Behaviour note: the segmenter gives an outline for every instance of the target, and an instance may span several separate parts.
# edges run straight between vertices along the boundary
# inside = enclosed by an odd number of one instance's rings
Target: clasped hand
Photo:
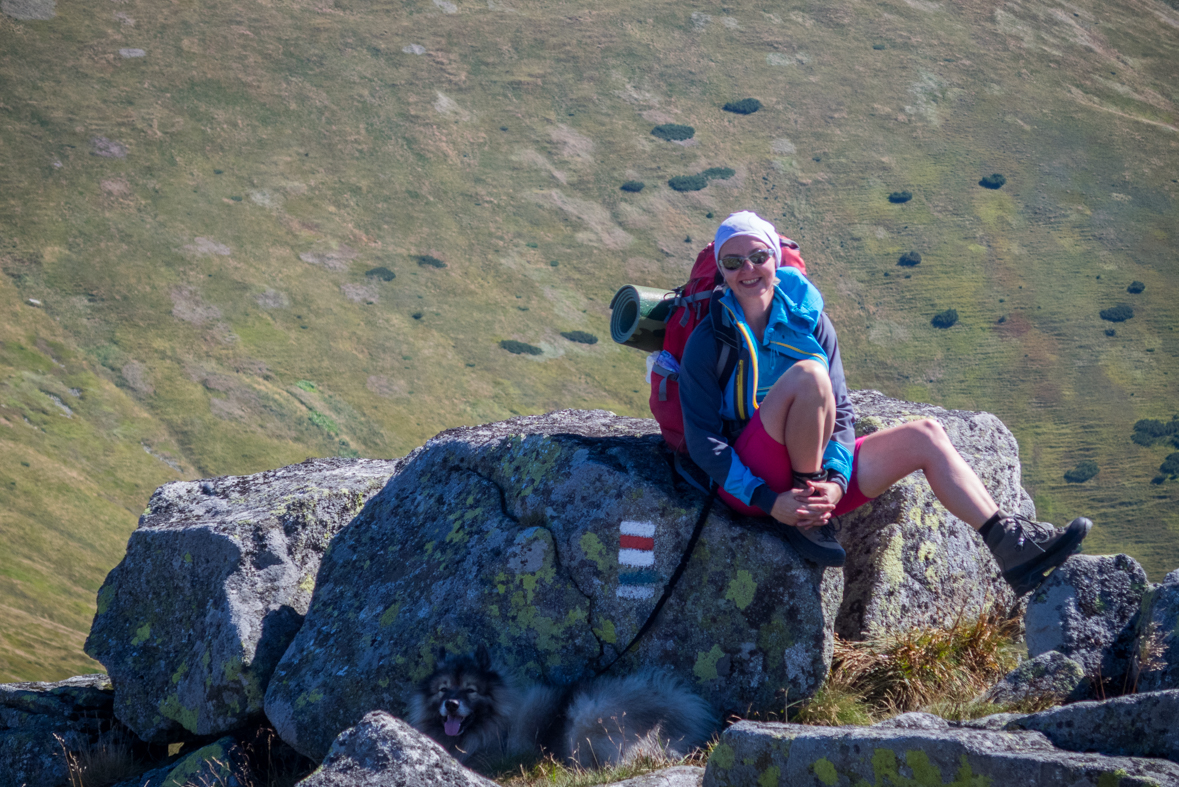
[[[837,483],[821,481],[819,482],[807,480],[807,489],[791,489],[779,494],[770,513],[773,518],[787,525],[803,528],[819,527],[827,523],[834,509],[843,496],[843,489]]]

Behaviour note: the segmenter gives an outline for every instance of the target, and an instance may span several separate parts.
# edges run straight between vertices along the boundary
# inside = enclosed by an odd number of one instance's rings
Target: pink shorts
[[[733,447],[741,461],[773,491],[780,494],[792,487],[792,469],[786,447],[769,436],[762,424],[759,410],[744,429]],[[863,437],[856,439],[853,459],[852,472],[847,491],[832,513],[836,516],[849,512],[872,500],[862,493],[858,485],[857,474],[858,458]],[[722,489],[718,491],[718,497],[738,513],[752,516],[765,516],[766,512],[756,507],[744,504]]]

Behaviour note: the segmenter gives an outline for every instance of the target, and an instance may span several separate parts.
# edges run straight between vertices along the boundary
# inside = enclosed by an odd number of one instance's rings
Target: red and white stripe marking
[[[634,568],[648,568],[654,565],[654,546],[655,524],[651,522],[624,521],[620,522],[619,565]],[[637,600],[653,598],[655,590],[651,585],[620,584],[616,591],[617,597]]]
[[[654,565],[654,546],[655,524],[650,522],[622,521],[620,525],[620,540],[619,561],[621,565],[633,567],[650,567]]]

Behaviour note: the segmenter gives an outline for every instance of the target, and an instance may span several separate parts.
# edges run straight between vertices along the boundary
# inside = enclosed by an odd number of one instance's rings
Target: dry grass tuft
[[[705,766],[715,741],[709,745],[682,759],[674,759],[655,753],[642,755],[626,763],[595,769],[589,769],[561,763],[550,757],[532,765],[502,763],[494,771],[493,780],[504,787],[589,787],[621,781],[675,766]]]
[[[116,736],[73,751],[67,748],[63,739],[55,735],[64,755],[68,770],[70,787],[104,787],[133,778],[148,770],[148,765],[137,756],[132,741],[124,736]]]
[[[945,717],[967,718],[997,712],[998,707],[988,703],[976,703],[973,699],[1019,663],[1015,643],[1019,622],[996,613],[983,616],[971,622],[956,621],[951,627],[909,631],[902,635],[855,643],[836,637],[831,674],[823,688],[794,714],[796,722],[828,725],[867,724],[907,711],[926,710]]]

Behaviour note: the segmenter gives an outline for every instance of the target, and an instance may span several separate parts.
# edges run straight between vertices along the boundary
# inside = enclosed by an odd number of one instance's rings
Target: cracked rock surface
[[[442,433],[407,458],[399,473],[333,541],[323,560],[314,597],[303,626],[277,668],[267,690],[265,712],[283,739],[308,757],[322,758],[337,735],[377,708],[404,716],[411,687],[432,671],[438,647],[458,653],[486,644],[494,657],[526,678],[569,683],[609,663],[642,626],[684,551],[704,496],[676,478],[654,421],[624,418],[602,411],[561,411]],[[841,573],[807,564],[776,536],[740,525],[719,506],[706,525],[690,564],[652,630],[614,670],[622,675],[641,664],[663,666],[685,680],[719,711],[780,710],[784,687],[792,700],[812,695],[826,675],[832,654],[834,616],[842,589]]]
[[[264,692],[271,672],[298,629],[309,604],[321,556],[334,533],[352,519],[395,471],[397,462],[322,458],[250,476],[166,484],[156,490],[129,541],[125,558],[108,575],[98,594],[97,611],[84,651],[105,666],[114,685],[114,715],[147,742],[170,742],[188,735],[211,736],[233,730],[261,712]]]
[[[920,471],[899,482],[870,503],[839,518],[840,540],[847,552],[846,588],[836,629],[841,637],[859,640],[915,628],[951,625],[957,618],[968,620],[992,609],[1008,610],[1016,600],[986,547],[970,526],[947,512],[938,501]],[[933,405],[895,400],[871,389],[849,393],[857,414],[857,436],[921,419],[934,419],[942,425],[950,440],[1003,510],[1034,518],[1035,512],[1030,496],[1022,489],[1018,445],[1013,435],[997,417],[989,413],[945,409]]]
[[[1080,554],[1071,557],[1051,574],[1030,598],[1025,616],[1026,638],[1029,654],[1033,657],[1055,650],[1080,664],[1088,678],[1109,688],[1110,693],[1121,691],[1129,684],[1126,676],[1132,665],[1136,642],[1136,626],[1143,597],[1148,587],[1147,577],[1140,564],[1127,555],[1098,556]]]

